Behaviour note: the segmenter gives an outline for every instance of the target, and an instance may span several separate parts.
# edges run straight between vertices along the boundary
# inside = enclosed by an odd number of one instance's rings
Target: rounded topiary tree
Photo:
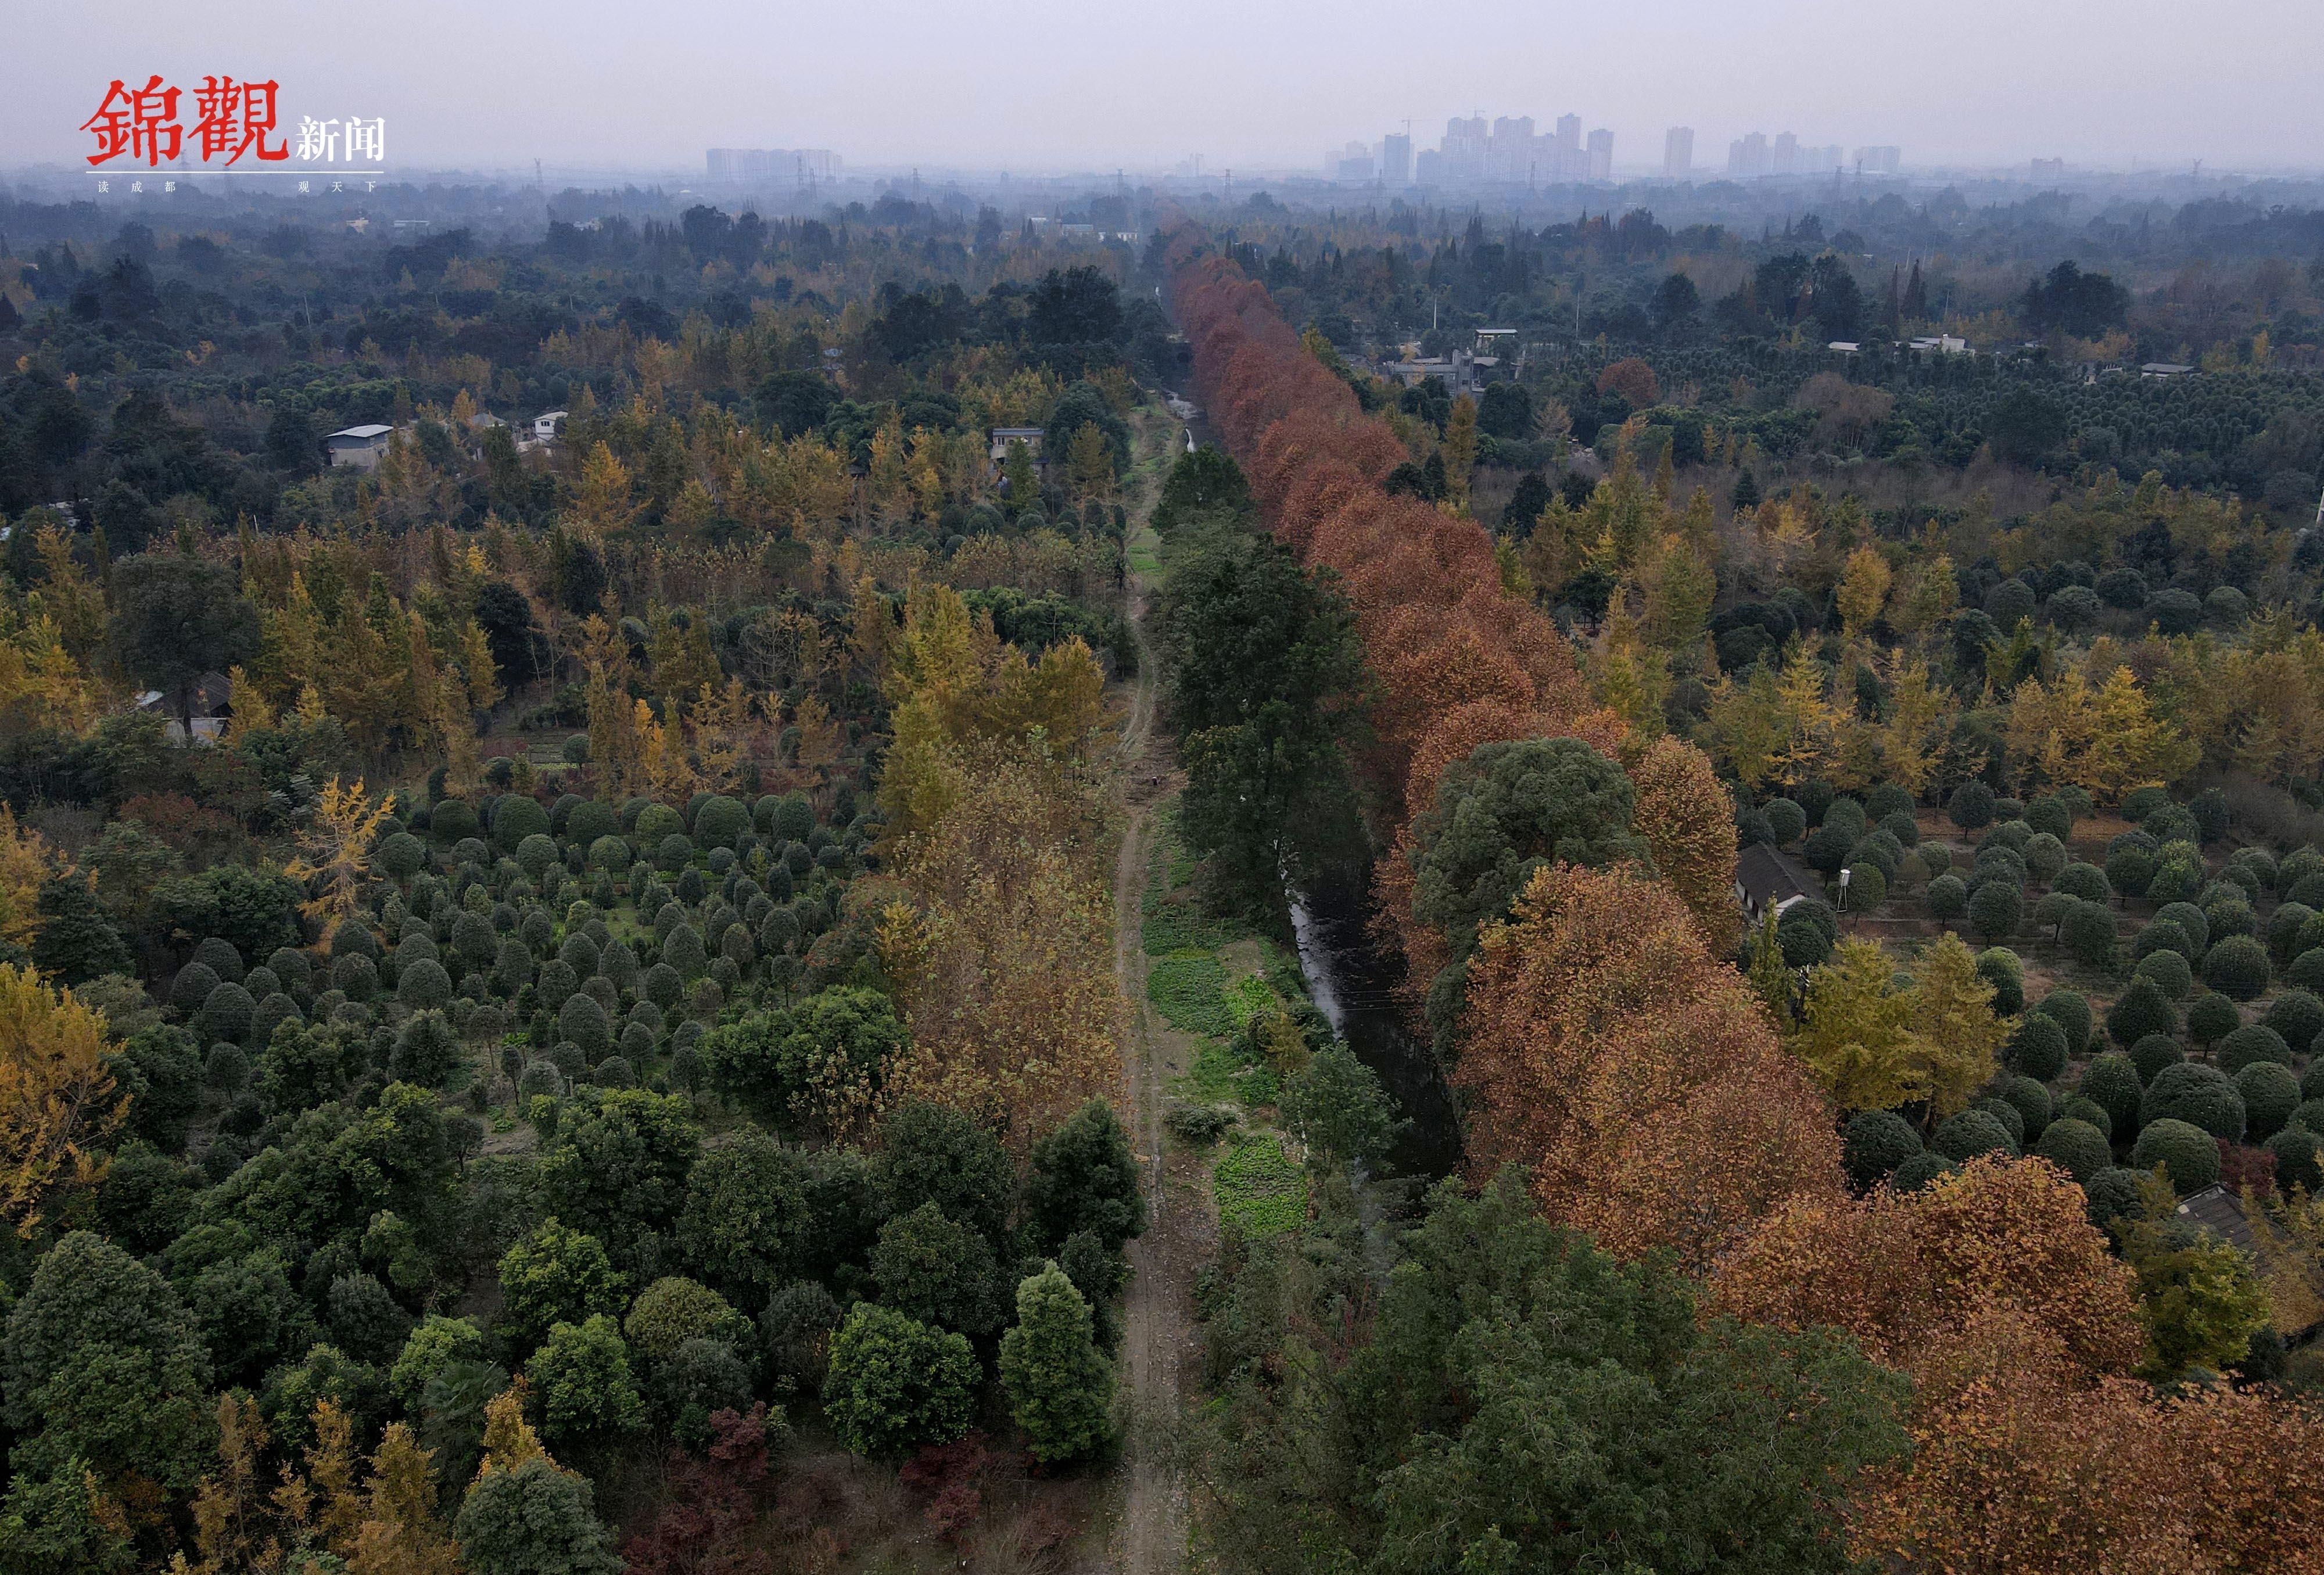
[[[2114,913],[2101,903],[2075,899],[2061,923],[2061,937],[2067,947],[2079,961],[2091,967],[2105,967],[2112,960],[2117,942],[2117,926]]]
[[[2153,1034],[2142,1037],[2130,1048],[2130,1058],[2143,1081],[2149,1082],[2165,1067],[2183,1061],[2186,1057],[2177,1040],[2165,1034]]]
[[[2266,990],[2271,974],[2265,947],[2249,935],[2227,935],[2210,947],[2202,962],[2202,976],[2207,986],[2237,1001],[2254,999]]]
[[[611,1040],[610,1023],[604,1008],[589,995],[576,992],[567,998],[558,1012],[557,1027],[562,1038],[579,1045],[587,1058],[593,1062],[606,1055]]]
[[[380,841],[374,850],[374,863],[380,870],[398,881],[407,881],[423,868],[427,861],[426,848],[419,839],[408,832],[399,832]]]
[[[1897,1193],[1909,1193],[1920,1191],[1941,1176],[1956,1168],[1954,1162],[1933,1151],[1925,1150],[1903,1162],[1890,1178],[1890,1184]]]
[[[1969,898],[1967,916],[1971,926],[1989,944],[1998,943],[2015,934],[2024,918],[2024,893],[2018,885],[2006,879],[1992,879],[1980,883]]]
[[[1957,921],[1966,913],[1969,898],[1966,883],[1957,875],[1944,873],[1932,879],[1926,889],[1925,898],[1932,916],[1948,925]]]
[[[2018,1151],[2007,1129],[1993,1113],[1978,1109],[1969,1109],[1947,1119],[1937,1128],[1931,1147],[1938,1153],[1960,1164],[1981,1154],[1998,1153],[2014,1158]]]
[[[2056,1022],[2066,1033],[2069,1055],[2080,1055],[2087,1049],[2093,1027],[2093,1017],[2086,997],[2077,990],[2061,988],[2051,991],[2036,1008],[2036,1011]]]
[[[2282,1036],[2288,1049],[2295,1055],[2309,1055],[2319,1033],[2324,1031],[2324,1003],[2306,990],[2288,990],[2271,1003],[2262,1020]]]
[[[2163,1068],[2144,1091],[2140,1107],[2141,1130],[2162,1119],[2181,1121],[2199,1128],[2215,1137],[2234,1143],[2243,1138],[2246,1118],[2242,1100],[2232,1078],[2217,1067],[2197,1063],[2181,1063]]]
[[[2109,1118],[2111,1133],[2116,1139],[2126,1139],[2137,1130],[2145,1085],[2127,1055],[2110,1053],[2095,1057],[2085,1069],[2076,1092],[2103,1109]]]
[[[212,1041],[240,1042],[248,1036],[257,1005],[242,984],[225,981],[209,992],[198,1015],[198,1025],[204,1036]]]
[[[2150,953],[2139,962],[2134,971],[2135,975],[2152,980],[2173,1000],[2183,999],[2192,990],[2194,980],[2192,968],[2184,956],[2174,951],[2157,951]]]
[[[2282,1129],[2301,1102],[2299,1081],[2288,1067],[2273,1062],[2263,1061],[2250,1064],[2236,1073],[2235,1082],[2246,1110],[2246,1134],[2248,1141],[2262,1141]]]
[[[2024,1114],[2006,1100],[1989,1094],[1977,1100],[1970,1107],[1971,1111],[1988,1114],[2000,1125],[2009,1139],[2010,1151],[2014,1154],[2022,1153],[2027,1138],[2027,1124]]]
[[[2234,1000],[2220,993],[2208,991],[2198,996],[2188,1009],[2187,1027],[2189,1038],[2197,1045],[2209,1046],[2219,1043],[2243,1025],[2242,1012]]]
[[[2086,1122],[2111,1140],[2112,1119],[2102,1107],[2078,1093],[2067,1100],[2060,1109],[2060,1119],[2070,1118]]]
[[[1892,1110],[1862,1111],[1850,1119],[1843,1135],[1843,1160],[1851,1178],[1859,1187],[1868,1187],[1886,1177],[1908,1159],[1923,1152],[1923,1146],[1912,1126]]]
[[[1964,830],[1976,830],[1991,824],[1996,801],[1994,792],[1982,782],[1972,780],[1961,784],[1954,789],[1947,804],[1947,814],[1955,824]]]
[[[2288,1193],[2294,1186],[2303,1187],[2312,1198],[2324,1189],[2324,1141],[2305,1125],[2288,1125],[2268,1138],[2264,1146],[2275,1159],[2275,1181],[2280,1191]]]
[[[2079,1183],[2086,1183],[2113,1162],[2108,1139],[2098,1128],[2086,1121],[2066,1116],[2049,1124],[2032,1151],[2064,1169]]]
[[[2226,1036],[2218,1045],[2215,1053],[2220,1069],[2231,1075],[2255,1063],[2273,1063],[2289,1068],[2294,1060],[2282,1036],[2263,1023],[2243,1026]]]
[[[573,806],[563,828],[563,836],[567,843],[588,846],[604,836],[618,836],[622,829],[619,815],[614,807],[599,800],[583,800]]]
[[[1806,818],[1804,812],[1797,803],[1787,797],[1778,797],[1768,802],[1762,811],[1767,821],[1773,842],[1778,846],[1790,846],[1805,833]]]
[[[2179,1026],[2176,1010],[2160,986],[2152,978],[2135,975],[2107,1013],[2107,1034],[2117,1044],[2126,1046],[2151,1034],[2176,1035]]]
[[[2086,901],[2103,902],[2110,898],[2112,892],[2103,870],[2098,867],[2085,862],[2073,862],[2066,865],[2052,883],[2053,889]]]
[[[2070,1061],[2067,1032],[2055,1019],[2038,1011],[2022,1017],[2009,1041],[2009,1058],[2021,1073],[2044,1082],[2058,1076]]]
[[[514,855],[527,837],[537,835],[548,837],[551,831],[549,813],[537,800],[521,794],[503,797],[494,806],[493,817],[493,843],[501,852]]]
[[[693,824],[695,843],[706,849],[716,847],[732,848],[737,838],[751,828],[751,815],[742,804],[731,797],[717,795],[707,798],[695,814]]]
[[[465,799],[448,798],[438,802],[430,809],[429,830],[431,837],[440,843],[447,844],[477,835],[481,828],[475,809]]]
[[[2001,1079],[1998,1084],[1998,1096],[2018,1113],[2023,1124],[2021,1143],[2039,1137],[2054,1117],[2054,1101],[2043,1082],[2023,1075]]]
[[[2146,1173],[2124,1166],[2110,1166],[2100,1171],[2083,1184],[2090,1221],[2103,1232],[2115,1220],[2135,1216],[2140,1211]]]
[[[449,974],[439,962],[432,959],[422,958],[398,971],[397,999],[405,1006],[416,1010],[442,1008],[453,999],[453,986]]]
[[[2178,1119],[2163,1119],[2144,1127],[2131,1154],[2134,1167],[2144,1172],[2161,1165],[2181,1196],[2211,1186],[2219,1180],[2220,1167],[2218,1147],[2212,1137],[2200,1128]]]

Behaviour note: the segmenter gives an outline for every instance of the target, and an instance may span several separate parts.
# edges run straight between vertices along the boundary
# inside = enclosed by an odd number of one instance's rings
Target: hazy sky
[[[709,0],[324,5],[285,0],[11,1],[0,63],[0,166],[77,161],[92,143],[81,131],[112,79],[159,73],[188,92],[204,72],[279,79],[284,115],[385,117],[390,167],[699,169],[706,146],[829,146],[852,164],[1063,170],[1164,168],[1199,152],[1207,169],[1313,166],[1323,148],[1412,122],[1417,146],[1434,146],[1450,114],[1534,115],[1539,130],[1565,110],[1615,131],[1618,165],[1658,161],[1665,126],[1692,124],[1698,164],[1723,165],[1728,140],[1751,130],[1795,130],[1807,143],[1899,143],[1909,163],[2007,164],[2043,155],[2109,165],[2324,166],[2323,0],[1616,0],[1438,5],[1382,0],[1200,0],[1133,7],[1088,0],[831,0],[813,5]]]

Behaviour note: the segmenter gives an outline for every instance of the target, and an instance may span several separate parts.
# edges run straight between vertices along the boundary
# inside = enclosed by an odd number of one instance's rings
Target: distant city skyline
[[[1804,149],[1902,147],[1911,166],[2001,169],[2060,158],[2077,167],[2324,168],[2324,101],[2306,78],[2324,39],[2324,10],[2309,0],[2241,0],[2201,9],[2148,0],[1959,0],[1937,26],[1925,8],[1875,0],[1765,0],[1748,9],[1677,0],[1624,10],[1489,4],[1416,25],[1408,8],[1370,0],[1288,0],[1266,7],[1188,0],[1162,25],[1050,0],[1000,0],[969,10],[910,0],[861,0],[846,8],[766,8],[734,0],[675,0],[645,13],[605,0],[569,0],[549,26],[539,13],[410,0],[389,28],[322,27],[290,0],[242,0],[224,9],[122,0],[106,8],[25,7],[0,76],[0,166],[71,165],[88,149],[88,121],[113,78],[156,73],[184,86],[218,71],[278,81],[291,113],[386,118],[392,167],[701,170],[706,148],[835,150],[854,170],[923,163],[996,171],[1166,170],[1199,153],[1208,170],[1314,170],[1320,150],[1358,140],[1378,159],[1410,120],[1415,166],[1451,120],[1536,118],[1536,138],[1569,112],[1609,135],[1617,171],[1663,170],[1671,127],[1692,130],[1691,171],[1718,173],[1732,142],[1792,130]]]

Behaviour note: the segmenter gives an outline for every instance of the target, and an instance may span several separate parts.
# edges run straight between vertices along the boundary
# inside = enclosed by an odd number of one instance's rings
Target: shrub
[[[2161,1165],[2181,1196],[2201,1190],[2218,1183],[2220,1169],[2218,1146],[2211,1136],[2194,1125],[2174,1119],[2164,1119],[2148,1125],[2142,1131],[2132,1151],[2133,1167],[2143,1172]]]
[[[2024,1133],[2030,1138],[2038,1137],[2053,1118],[2053,1101],[2044,1082],[2022,1075],[2002,1079],[1998,1088],[2000,1098],[2018,1112],[2023,1121]]]
[[[2022,1017],[2009,1042],[2009,1058],[2022,1073],[2045,1082],[2058,1076],[2069,1062],[2069,1049],[2066,1031],[2056,1020],[2037,1011]]]
[[[1996,795],[1982,782],[1970,780],[1955,788],[1947,805],[1947,814],[1955,824],[1964,830],[1977,830],[1992,823]]]
[[[2111,1149],[2106,1136],[2096,1127],[2082,1119],[2068,1117],[2053,1121],[2043,1132],[2033,1153],[2061,1166],[2079,1183],[2087,1184],[2093,1176],[2111,1164]]]
[[[752,1325],[723,1295],[693,1279],[666,1275],[641,1291],[622,1325],[628,1342],[651,1361],[667,1358],[688,1339],[706,1338],[740,1346],[751,1340]]]
[[[2287,1191],[2295,1185],[2305,1188],[2312,1197],[2324,1189],[2324,1144],[2310,1127],[2289,1124],[2267,1139],[2264,1146],[2275,1159],[2275,1179],[2279,1188]]]
[[[2126,1054],[2111,1053],[2095,1057],[2085,1069],[2077,1089],[2079,1095],[2094,1102],[2107,1113],[2112,1136],[2124,1140],[2138,1129],[2144,1085],[2133,1064]]]
[[[2087,901],[2100,902],[2107,900],[2112,894],[2104,871],[2098,867],[2085,862],[2067,863],[2052,883],[2053,889]]]
[[[549,834],[551,829],[548,811],[533,798],[521,795],[511,795],[500,799],[494,808],[493,817],[493,843],[501,852],[514,855],[527,836]]]
[[[2116,1220],[2138,1216],[2142,1206],[2142,1190],[2147,1178],[2146,1173],[2126,1167],[2109,1165],[2083,1184],[2091,1223],[2103,1231]]]
[[[2006,940],[2016,932],[2024,917],[2023,890],[2012,881],[1997,879],[1980,884],[1969,900],[1968,919],[1975,930],[1990,944]]]
[[[2211,946],[2202,962],[2202,978],[2211,989],[2236,1000],[2250,1000],[2264,992],[2269,981],[2269,964],[2266,951],[2256,940],[2246,935],[2229,935]]]
[[[2139,962],[2133,972],[2137,976],[2152,980],[2172,1000],[2183,999],[2192,991],[2194,981],[2193,970],[2184,956],[2174,951],[2157,951],[2150,953]]]
[[[2186,1057],[2178,1042],[2168,1035],[2154,1034],[2143,1036],[2130,1048],[2130,1059],[2144,1082],[2150,1082],[2163,1068],[2183,1061]]]
[[[2015,1016],[2023,1009],[2024,1000],[2022,962],[2012,950],[1997,946],[1988,948],[1978,954],[1976,967],[1978,975],[1994,987],[1991,1009],[1998,1016]]]
[[[2220,1069],[2231,1075],[2255,1063],[2272,1063],[2288,1067],[2292,1064],[2292,1055],[2281,1035],[2263,1023],[2247,1025],[2233,1031],[2219,1042],[2216,1053]]]
[[[438,961],[423,958],[399,971],[397,998],[404,1005],[416,1010],[443,1008],[454,996],[450,975]]]
[[[2305,990],[2288,990],[2271,1003],[2262,1021],[2279,1034],[2293,1055],[2309,1055],[2319,1033],[2324,1033],[2324,1002]]]
[[[2127,1046],[2150,1034],[2176,1035],[2179,1027],[2176,1011],[2160,986],[2151,978],[2135,977],[2106,1014],[2109,1036],[2118,1045]]]
[[[884,1306],[858,1302],[832,1338],[823,1401],[826,1417],[843,1447],[867,1458],[892,1457],[917,1446],[951,1441],[965,1433],[973,1417],[979,1369],[967,1339],[955,1332],[939,1331]]]
[[[1860,1111],[1848,1122],[1843,1137],[1843,1160],[1852,1180],[1859,1186],[1868,1187],[1889,1175],[1908,1159],[1922,1153],[1923,1147],[1913,1127],[1892,1110]]]
[[[1901,1163],[1890,1179],[1890,1185],[1899,1193],[1917,1192],[1939,1177],[1955,1169],[1955,1164],[1941,1154],[1932,1151],[1924,1151]]]
[[[2163,1068],[2146,1089],[2140,1105],[2141,1130],[2159,1120],[2176,1120],[2190,1124],[2230,1143],[2241,1140],[2246,1118],[2242,1101],[2231,1078],[2218,1068],[2197,1063],[2182,1063]]]
[[[2101,903],[2076,900],[2061,923],[2061,938],[2078,960],[2092,967],[2105,967],[2113,957],[2117,939],[2117,926],[2114,914]]]
[[[2299,1081],[2287,1066],[2269,1060],[2248,1064],[2235,1074],[2235,1084],[2245,1106],[2246,1136],[2251,1141],[2262,1141],[2282,1129],[2301,1102]]]
[[[2188,1036],[2194,1044],[2206,1046],[2217,1044],[2243,1025],[2242,1014],[2235,1001],[2221,993],[2207,992],[2198,997],[2190,1008],[2187,1019]]]
[[[2092,1101],[2078,1094],[2066,1101],[2060,1110],[2060,1119],[2071,1119],[2083,1121],[2111,1139],[2112,1121],[2106,1110]]]
[[[2002,1121],[1987,1110],[1973,1108],[1949,1118],[1937,1128],[1932,1146],[1936,1152],[1960,1164],[1981,1154],[1998,1153],[2015,1157],[2017,1150]]]
[[[2069,1055],[2080,1055],[2088,1048],[2093,1025],[2093,1016],[2086,998],[2080,991],[2061,988],[2051,991],[2035,1009],[2042,1015],[2051,1018],[2065,1030]]]
[[[2027,1133],[2027,1126],[2023,1113],[2006,1100],[1989,1094],[1978,1100],[1970,1106],[1970,1111],[1988,1115],[2000,1126],[2008,1138],[2010,1152],[2014,1155],[2022,1154]]]
[[[1848,899],[1851,909],[1859,911],[1875,907],[1886,899],[1887,893],[1887,880],[1877,864],[1866,861],[1849,866],[1848,872]]]

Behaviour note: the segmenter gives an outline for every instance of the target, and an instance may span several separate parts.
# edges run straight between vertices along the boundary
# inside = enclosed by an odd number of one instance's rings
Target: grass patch
[[[1244,1028],[1256,1014],[1281,1009],[1282,1002],[1266,979],[1257,974],[1250,974],[1237,980],[1225,990],[1226,1008],[1237,1029]]]
[[[1204,953],[1174,954],[1155,959],[1148,970],[1147,990],[1150,1000],[1175,1028],[1207,1036],[1224,1037],[1233,1034],[1238,1025],[1230,1010],[1226,993],[1227,979],[1224,968],[1215,954]]]
[[[1264,1238],[1300,1228],[1306,1217],[1306,1187],[1305,1178],[1274,1137],[1259,1136],[1241,1143],[1218,1165],[1213,1174],[1213,1192],[1222,1222],[1232,1220],[1250,1238]]]

